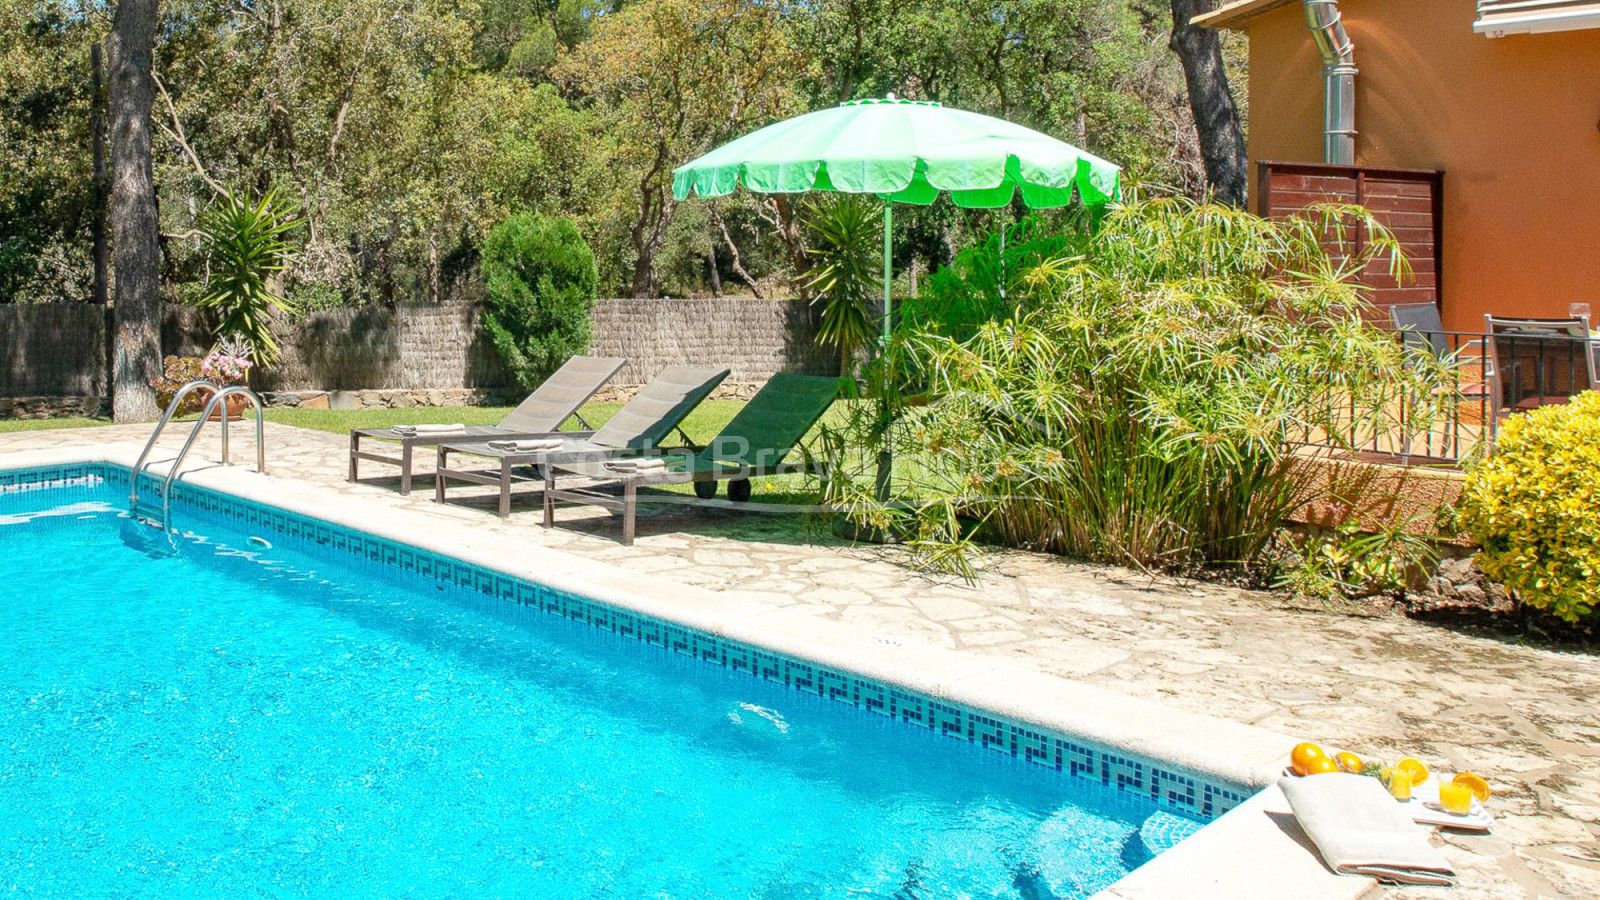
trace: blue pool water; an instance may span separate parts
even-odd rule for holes
[[[235,524],[178,513],[173,523],[202,533],[168,537],[123,515],[126,487],[103,485],[0,491],[0,748],[0,894],[36,897],[184,897],[849,898],[1080,898],[1104,887],[1198,824],[1122,793],[487,596],[446,589],[318,548],[264,547]]]

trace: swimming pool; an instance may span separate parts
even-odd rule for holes
[[[871,711],[870,685],[851,687],[856,706],[831,701],[832,689],[805,690],[830,676],[749,648],[719,647],[708,665],[713,638],[616,612],[423,553],[188,487],[179,492],[176,523],[190,533],[169,536],[124,517],[126,469],[85,466],[13,475],[0,482],[0,583],[7,585],[6,642],[0,645],[0,802],[14,826],[0,833],[0,885],[39,896],[408,896],[801,898],[1087,897],[1196,829],[1204,819],[1111,772],[1109,755],[1089,760],[1106,778],[1073,777],[1079,763],[1023,752],[1020,759],[946,736],[931,720],[956,714],[972,730],[981,716],[917,697],[885,695],[894,715]]]

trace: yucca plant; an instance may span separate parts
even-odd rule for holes
[[[850,194],[825,194],[806,203],[804,219],[812,246],[807,250],[817,264],[808,272],[803,286],[821,308],[817,340],[836,349],[840,355],[840,374],[848,374],[856,352],[870,344],[875,334],[874,312],[870,300],[873,288],[881,286],[883,207],[876,198]]]
[[[221,194],[199,215],[196,230],[207,253],[207,280],[197,305],[219,311],[218,335],[238,335],[249,344],[255,363],[269,366],[279,358],[279,348],[271,330],[271,310],[293,313],[293,304],[273,290],[272,278],[289,267],[295,250],[288,237],[301,223],[271,189],[254,199],[236,194]]]
[[[849,465],[870,451],[835,460],[825,494],[854,518],[901,533],[929,565],[970,573],[973,538],[984,533],[1004,543],[1147,568],[1175,569],[1256,559],[1286,514],[1303,500],[1314,473],[1293,456],[1298,442],[1313,434],[1334,440],[1357,429],[1399,426],[1395,397],[1427,398],[1407,409],[1406,426],[1428,428],[1431,402],[1443,403],[1449,373],[1428,361],[1405,356],[1399,342],[1365,322],[1366,303],[1351,278],[1367,264],[1386,262],[1402,276],[1405,263],[1392,236],[1362,209],[1319,206],[1308,220],[1269,221],[1232,209],[1180,200],[1151,200],[1130,205],[1109,215],[1097,230],[1068,234],[1066,254],[1040,263],[1018,279],[1020,308],[959,338],[929,327],[909,328],[892,344],[902,388],[925,392],[928,403],[906,403],[890,427],[861,421],[857,444],[890,441],[905,464],[895,471],[901,494],[880,504]],[[1364,249],[1358,253],[1347,239],[1353,226],[1365,229]]]

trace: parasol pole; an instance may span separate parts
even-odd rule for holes
[[[893,225],[892,202],[885,198],[883,234],[883,331],[882,344],[886,353],[892,330],[892,246],[891,242]]]
[[[883,229],[883,327],[880,351],[880,358],[883,362],[883,382],[880,386],[878,400],[881,409],[887,406],[890,374],[887,368],[887,360],[892,330],[892,232],[893,224],[892,201],[885,197]],[[878,455],[876,479],[876,495],[880,501],[887,501],[891,494],[893,456],[889,432],[886,427],[883,437],[883,445]]]

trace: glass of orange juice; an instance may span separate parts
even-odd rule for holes
[[[1397,801],[1405,802],[1411,799],[1412,783],[1408,773],[1401,771],[1397,771],[1392,774],[1388,781],[1387,786],[1390,793]]]
[[[1466,815],[1470,813],[1473,797],[1473,793],[1469,785],[1463,784],[1440,782],[1439,787],[1440,806],[1446,812],[1457,815]]]

